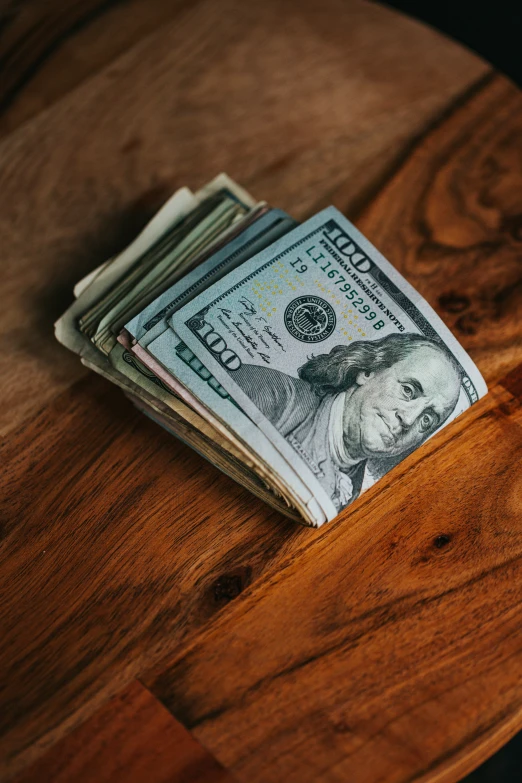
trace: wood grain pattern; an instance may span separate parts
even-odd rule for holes
[[[179,15],[186,0],[89,0],[78,0],[64,4],[58,0],[9,0],[0,6],[0,136],[11,132],[24,122],[52,104],[149,34]]]
[[[0,671],[2,675],[2,708],[0,712],[0,756],[4,775],[33,759],[138,674],[178,647],[263,571],[267,564],[275,565],[296,541],[308,538],[308,531],[273,512],[132,408],[119,391],[97,377],[92,377],[64,394],[20,430],[3,448],[3,522],[0,579],[0,625],[4,641],[0,649]]]
[[[496,381],[519,363],[522,351],[522,275],[520,265],[522,234],[522,157],[520,153],[522,133],[522,102],[519,90],[504,80],[495,78],[422,141],[409,157],[407,162],[360,216],[359,226],[436,310],[478,365],[488,383]]]
[[[124,246],[171,192],[183,184],[196,187],[224,169],[253,191],[302,219],[343,183],[343,205],[349,210],[366,199],[419,133],[488,71],[484,65],[462,49],[425,28],[383,8],[356,0],[329,0],[327,9],[314,1],[286,3],[283,16],[278,0],[249,5],[239,0],[207,0],[181,11],[177,18],[0,144],[0,181],[4,201],[0,221],[4,259],[4,299],[0,320],[0,377],[5,390],[0,419],[0,432],[7,433],[86,373],[73,356],[67,356],[53,338],[51,324],[69,304],[74,283],[88,271]],[[27,388],[38,389],[38,395],[27,395]]]
[[[516,246],[522,175],[516,145],[522,97],[469,53],[427,29],[372,3],[338,0],[256,4],[227,0],[150,7],[132,0],[101,14],[55,54],[29,84],[47,83],[40,114],[0,143],[4,277],[0,354],[3,492],[0,544],[0,766],[2,781],[24,769],[139,676],[245,780],[338,780],[365,781],[455,780],[521,725],[518,636],[517,558],[520,553],[520,368],[522,360]],[[52,322],[68,305],[75,280],[125,244],[178,185],[198,186],[223,168],[257,194],[300,217],[333,202],[352,218],[440,311],[492,382],[509,373],[491,395],[362,498],[352,513],[322,531],[302,529],[280,517],[134,411],[117,390],[92,377],[53,339]],[[14,50],[12,85],[21,84],[32,55],[19,17],[11,32]],[[110,40],[126,7],[141,7],[145,38],[116,59],[139,35],[138,25],[127,19],[111,49]],[[64,11],[63,27],[102,5],[87,0]],[[35,27],[41,52],[60,30],[50,22]],[[141,708],[137,701],[124,721],[131,736]],[[52,76],[70,64],[71,72],[53,93]],[[110,64],[53,105],[55,99],[99,69],[102,62]],[[20,92],[20,111],[31,111],[28,86]],[[37,0],[22,4],[40,19],[46,19]],[[49,0],[50,21],[59,7]]]
[[[57,744],[45,755],[15,779],[14,783],[92,783],[142,783],[147,780],[156,783],[233,783],[233,778],[172,716],[142,685],[135,681],[99,710],[84,724]]]
[[[401,464],[320,535],[304,542],[282,566],[246,592],[161,674],[146,679],[150,688],[218,759],[244,781],[388,781],[456,780],[521,727],[522,613],[522,475],[516,455],[522,453],[522,402],[498,386],[482,403]]]

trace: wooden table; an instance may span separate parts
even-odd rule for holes
[[[242,0],[83,2],[30,1],[4,6],[1,95],[2,370],[3,496],[0,584],[2,781],[204,781],[396,783],[458,781],[522,727],[522,279],[520,261],[522,234],[522,97],[515,87],[457,44],[383,7],[358,0],[246,3]],[[335,522],[316,532],[284,520],[132,409],[119,391],[93,375],[54,341],[52,323],[71,301],[73,282],[129,241],[169,194],[184,183],[195,189],[223,169],[257,195],[303,219],[331,202],[346,213],[429,301],[475,360],[491,388],[488,396],[390,473]]]

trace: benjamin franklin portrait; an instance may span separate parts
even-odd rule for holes
[[[267,418],[288,441],[316,476],[340,511],[359,496],[367,467],[372,464],[381,466],[381,473],[414,450],[445,422],[454,410],[460,393],[461,371],[455,360],[442,344],[418,334],[389,334],[381,339],[336,346],[327,354],[312,356],[298,370],[298,378],[268,367],[244,365],[234,373],[234,379]]]

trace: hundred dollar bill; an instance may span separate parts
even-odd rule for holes
[[[487,387],[474,363],[425,300],[342,214],[332,207],[326,209],[223,278],[168,318],[172,337],[163,339],[163,362],[181,340],[298,473],[330,520],[356,499],[365,488],[486,393]],[[219,413],[233,432],[235,427],[235,406]]]
[[[294,490],[294,504],[305,510],[307,519],[316,525],[325,520],[325,516],[312,494],[264,435],[260,433],[250,419],[242,414],[228,394],[203,366],[179,340],[166,366],[158,362],[162,344],[161,335],[166,330],[171,335],[167,320],[172,313],[203,290],[262,248],[269,245],[298,224],[281,210],[272,209],[260,217],[232,240],[172,286],[126,325],[127,337],[140,338],[140,342],[132,347],[132,351],[121,345],[116,345],[109,354],[109,359],[114,368],[145,388],[152,382],[172,392],[226,435],[228,430],[221,423],[222,411],[235,406],[235,434],[246,447],[255,439],[257,458],[277,482],[281,480]],[[153,353],[148,352],[152,345]]]
[[[205,248],[217,239],[239,219],[249,211],[249,207],[240,202],[226,189],[222,189],[206,200],[183,220],[170,234],[149,250],[136,268],[105,299],[106,303],[105,309],[100,312],[99,305],[79,322],[82,330],[92,334],[94,325],[93,343],[107,354],[116,341],[116,335],[127,320],[184,272],[188,270]]]
[[[145,276],[159,269],[158,265],[167,263],[167,269],[172,268],[171,261],[179,268],[183,258],[170,259],[169,252],[177,247],[187,233],[221,203],[226,202],[232,209],[236,204],[239,209],[252,207],[255,203],[251,196],[225,174],[220,174],[195,194],[183,187],[166,203],[134,242],[120,255],[104,264],[79,283],[77,296],[81,301],[82,311],[78,320],[80,329],[96,343],[95,335],[105,326],[104,319],[112,326],[112,319],[106,317],[115,306],[125,308],[134,291],[141,303],[143,296],[151,296],[151,282],[156,283],[156,279],[145,284]]]
[[[104,262],[86,275],[86,276],[76,283],[73,289],[73,294],[76,299],[80,297],[94,281],[103,270],[112,262],[112,258]]]
[[[186,303],[203,290],[216,282],[225,274],[231,271],[245,260],[260,251],[296,226],[297,222],[281,210],[269,209],[231,240],[175,283],[164,291],[151,303],[125,324],[125,329],[135,341],[141,341],[151,330],[155,329],[155,336],[168,327],[167,319],[173,312]]]
[[[80,282],[76,300],[55,324],[55,331],[58,341],[80,356],[96,357],[97,352],[90,340],[86,339],[79,328],[79,321],[119,284],[120,280],[132,270],[150,246],[167,233],[187,215],[198,206],[199,200],[188,188],[184,187],[175,192],[136,238],[120,255],[99,267]]]
[[[111,353],[108,360],[78,327],[79,320],[85,312],[107,297],[163,237],[172,236],[172,230],[185,216],[194,211],[203,199],[224,187],[244,200],[253,203],[251,198],[225,175],[221,175],[194,195],[185,187],[173,196],[140,235],[121,255],[106,262],[77,284],[75,291],[77,300],[56,324],[56,337],[66,346],[80,355],[84,364],[119,386],[136,401],[169,424],[170,429],[224,471],[280,510],[295,518],[294,508],[311,524],[320,524],[324,516],[316,507],[308,489],[294,480],[291,487],[285,481],[290,470],[273,445],[260,432],[255,439],[261,447],[254,454],[229,431],[213,413],[200,404],[188,406],[128,351],[118,344],[114,351],[120,350],[120,361],[116,361]],[[261,222],[258,233],[264,237],[253,243],[253,234],[249,233],[251,253],[266,245],[296,224],[293,219],[275,210],[269,225]],[[183,280],[181,301],[190,299],[189,283],[192,290],[202,290],[203,284],[193,287],[197,277],[189,273]],[[223,241],[230,248],[229,255],[232,269],[238,259],[230,253],[238,249],[231,238],[232,234],[225,232]],[[202,262],[199,268],[209,278],[210,267]],[[274,494],[271,501],[263,487],[269,487]],[[256,218],[267,210],[251,210]],[[249,421],[253,437],[255,426]],[[249,224],[246,219],[243,224],[248,228]],[[220,265],[216,273],[223,271]]]

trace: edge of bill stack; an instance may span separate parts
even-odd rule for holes
[[[187,188],[179,189],[124,252],[102,264],[75,286],[76,300],[56,324],[56,338],[81,357],[83,363],[122,388],[137,408],[245,487],[289,517],[315,527],[336,516],[385,473],[487,392],[487,387],[475,364],[425,300],[344,216],[331,206],[300,225],[283,211],[257,201],[223,173],[194,194]]]

